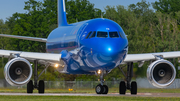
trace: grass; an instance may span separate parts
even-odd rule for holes
[[[179,98],[171,97],[167,98],[157,97],[139,97],[117,96],[109,97],[111,96],[0,96],[0,101],[22,101],[20,100],[25,101],[113,101],[111,100],[115,101],[119,101],[117,100],[124,101],[178,101],[180,100]]]
[[[4,95],[0,95],[0,101],[35,101],[118,101],[116,100],[125,101],[180,101],[180,98],[174,97],[147,97],[129,96],[94,96],[22,96]],[[95,93],[95,90],[93,89],[73,89],[73,91],[69,91],[68,89],[46,89],[45,93]],[[141,89],[143,88],[137,90],[139,91],[137,92],[142,93],[180,93],[180,89]],[[17,89],[13,88],[13,89],[4,88],[0,88],[0,92],[13,93],[13,92],[20,93],[26,93],[26,89],[22,88]],[[109,91],[109,93],[118,93],[118,88],[110,88]],[[35,90],[33,91],[36,93],[39,91]],[[129,92],[128,90],[127,93]]]
[[[95,89],[74,89],[71,91],[70,91],[67,89],[45,89],[45,93],[91,93],[91,94],[95,93]],[[180,93],[180,89],[146,89],[140,88],[139,90],[138,88],[138,93]],[[26,89],[22,88],[16,88],[18,89],[13,88],[9,89],[11,88],[0,88],[0,92],[3,93],[26,93]],[[118,93],[119,91],[119,89],[117,88],[110,88],[109,91],[109,93]],[[35,90],[32,92],[36,93],[39,91]],[[127,93],[130,93],[129,89],[128,91],[127,89]]]

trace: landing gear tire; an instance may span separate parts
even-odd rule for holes
[[[108,92],[108,86],[107,85],[103,85],[103,89],[104,89],[102,93],[103,94],[107,94]]]
[[[33,85],[33,81],[31,80],[30,80],[27,85],[27,93],[33,93],[33,89],[34,89]]]
[[[135,94],[136,96],[137,92],[137,84],[134,80],[132,83],[131,81],[131,94]]]
[[[102,94],[104,90],[104,87],[100,84],[96,86],[95,90],[97,94]]]
[[[119,85],[119,94],[125,94],[126,92],[126,88],[125,81],[121,81]]]
[[[41,80],[39,81],[38,90],[39,93],[44,93],[44,82],[45,81]]]

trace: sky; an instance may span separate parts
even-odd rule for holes
[[[13,16],[11,15],[15,13],[17,12],[20,13],[25,13],[26,11],[24,9],[25,1],[29,1],[27,0],[1,0],[0,3],[0,19],[3,19],[5,22],[6,18]],[[136,4],[137,2],[141,2],[141,0],[89,0],[91,4],[92,3],[96,5],[93,7],[101,9],[103,12],[104,10],[104,9],[107,5],[111,6],[122,5],[126,7],[128,7],[128,5],[132,4]],[[157,1],[159,0],[145,0],[150,3]],[[43,2],[43,0],[37,0],[35,1],[39,1]]]

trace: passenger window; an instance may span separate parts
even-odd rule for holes
[[[106,38],[108,37],[108,33],[106,32],[97,32],[97,37]]]
[[[90,34],[91,36],[92,30],[91,33],[90,31],[86,37],[86,39],[89,38]]]
[[[119,38],[119,36],[117,32],[109,32],[109,36],[112,38]]]
[[[96,31],[95,31],[91,34],[90,38],[91,38],[95,37],[96,33]]]

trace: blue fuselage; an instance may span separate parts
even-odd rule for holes
[[[61,26],[57,28],[51,32],[47,39],[46,47],[48,53],[57,53],[62,54],[61,59],[64,63],[65,64],[66,72],[72,74],[92,74],[99,69],[102,70],[110,71],[111,70],[120,64],[125,58],[128,51],[128,41],[123,30],[122,29],[117,23],[111,20],[102,18],[97,18],[99,19],[94,19],[76,23],[67,25],[68,26]]]

